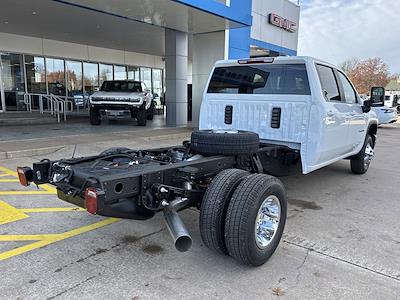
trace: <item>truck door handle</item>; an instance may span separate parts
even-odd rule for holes
[[[328,110],[326,114],[328,115],[326,116],[332,117],[336,114],[331,110],[329,112]]]

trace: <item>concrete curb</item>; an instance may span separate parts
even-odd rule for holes
[[[47,147],[35,149],[31,149],[12,151],[4,152],[0,152],[0,159],[10,159],[40,155],[46,155],[57,151],[65,147],[66,146],[56,146],[52,147]]]

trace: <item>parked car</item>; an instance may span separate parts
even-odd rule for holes
[[[163,108],[163,103],[162,103],[160,95],[156,93],[154,93],[153,96],[153,100],[155,104],[155,109],[160,110]]]
[[[115,80],[111,81],[104,81],[100,89],[90,96],[90,123],[93,125],[98,125],[101,123],[102,117],[121,118],[129,117],[136,118],[139,126],[145,126],[147,120],[152,120],[154,115],[154,105],[153,96],[150,91],[142,82],[130,80]]]
[[[386,124],[391,124],[397,122],[398,117],[397,110],[398,109],[390,107],[384,106],[374,106],[376,107],[372,107],[372,109],[376,114],[378,119],[378,123],[379,125]]]
[[[372,88],[372,99],[362,102],[352,84],[343,72],[332,65],[309,57],[278,57],[222,61],[217,62],[210,76],[201,106],[200,119],[200,130],[192,132],[191,141],[184,142],[182,146],[145,150],[133,150],[125,148],[111,148],[98,155],[80,158],[68,158],[54,161],[42,160],[33,164],[33,168],[21,167],[17,169],[21,184],[27,186],[31,181],[37,184],[48,183],[56,186],[59,198],[84,208],[91,214],[141,220],[152,218],[157,213],[163,213],[177,251],[187,251],[193,242],[177,211],[193,207],[200,210],[200,231],[202,240],[207,247],[219,253],[226,254],[247,265],[258,266],[266,262],[278,246],[285,225],[287,210],[287,197],[282,182],[272,175],[297,166],[306,174],[345,158],[349,159],[352,173],[363,174],[367,171],[374,156],[378,121],[371,109],[371,103],[383,102],[384,88]]]
[[[86,108],[89,102],[89,97],[90,97],[88,93],[76,92],[74,93],[72,93],[73,101],[75,107],[81,109]]]
[[[399,104],[399,95],[396,95],[392,94],[390,95],[385,95],[385,101],[384,105],[388,107],[397,108]]]

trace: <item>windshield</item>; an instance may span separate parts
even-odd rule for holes
[[[311,93],[305,64],[276,64],[274,65],[240,66],[220,67],[215,68],[208,89],[207,93],[248,94],[287,94],[310,95]]]
[[[142,92],[142,87],[140,82],[134,81],[104,81],[100,89],[100,91],[113,92]]]

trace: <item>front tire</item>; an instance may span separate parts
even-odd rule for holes
[[[276,250],[281,238],[285,224],[287,211],[287,203],[286,194],[282,183],[275,177],[263,174],[253,174],[245,178],[238,186],[233,195],[228,208],[225,224],[225,241],[229,254],[238,261],[246,265],[257,266],[264,264]]]
[[[154,119],[155,109],[155,105],[153,100],[149,108],[146,112],[146,116],[147,120],[152,120]]]
[[[89,114],[90,122],[91,125],[100,125],[101,123],[101,118],[99,110],[95,108],[90,108]]]
[[[143,107],[138,110],[136,118],[137,118],[138,126],[146,126],[147,121],[146,112],[145,108]]]
[[[226,212],[233,193],[239,184],[249,173],[246,171],[238,169],[228,169],[221,172],[213,179],[204,196],[201,204],[199,221],[201,237],[205,245],[210,249],[217,252],[228,255],[228,251],[225,244],[225,240],[224,236]]]
[[[351,158],[351,171],[355,174],[365,174],[368,170],[371,162],[374,156],[374,143],[372,137],[369,135],[367,135],[362,149],[361,150],[358,154]]]

